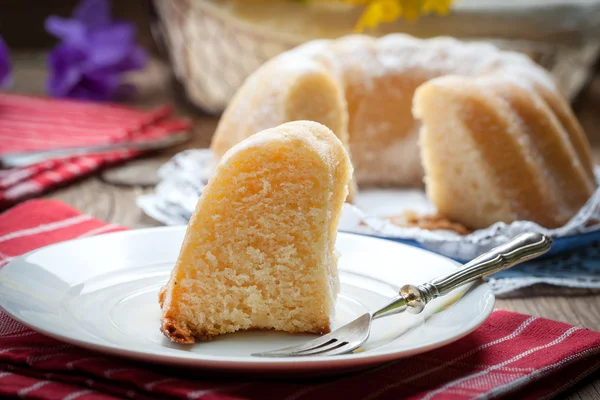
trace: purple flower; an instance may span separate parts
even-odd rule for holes
[[[52,96],[96,100],[110,100],[133,91],[130,86],[123,84],[123,76],[125,72],[142,69],[146,65],[147,55],[143,48],[136,44],[136,30],[133,24],[121,21],[110,20],[110,0],[83,0],[74,11],[73,18],[67,19],[55,16],[48,17],[46,21],[46,30],[63,41],[49,55],[50,76],[46,86],[48,91]]]
[[[8,47],[0,36],[0,88],[6,87],[10,83],[11,77],[11,66]]]

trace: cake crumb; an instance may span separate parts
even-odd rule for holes
[[[432,214],[420,215],[413,211],[408,210],[401,214],[389,217],[389,220],[395,225],[401,227],[416,227],[429,230],[448,230],[453,231],[461,235],[467,235],[473,232],[463,225],[452,221],[440,214]]]

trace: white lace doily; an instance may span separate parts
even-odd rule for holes
[[[577,235],[600,230],[600,189],[598,189],[581,210],[565,226],[555,229],[547,229],[529,221],[518,221],[510,224],[498,223],[465,236],[447,231],[433,231],[417,228],[404,228],[396,226],[381,216],[398,214],[407,209],[418,211],[430,211],[432,207],[423,193],[417,190],[383,190],[363,191],[358,195],[354,206],[346,204],[340,224],[341,230],[416,241],[423,247],[455,259],[469,260],[523,232],[530,231],[542,232],[554,238]],[[215,165],[215,160],[210,150],[206,149],[186,150],[176,155],[158,170],[158,174],[161,180],[155,189],[154,193],[138,197],[137,204],[151,217],[167,225],[185,225],[191,216],[200,195]],[[506,293],[513,290],[539,283],[582,288],[600,288],[600,251],[591,247],[560,257],[561,263],[552,259],[538,261],[514,268],[496,276],[489,281],[496,294]],[[600,183],[600,168],[596,168],[596,178]]]

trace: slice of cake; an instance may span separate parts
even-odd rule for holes
[[[250,329],[273,329],[278,331],[325,333],[330,331],[330,322],[339,288],[335,243],[338,223],[352,172],[352,168],[347,152],[339,139],[324,125],[307,121],[296,121],[257,133],[234,146],[223,156],[203,192],[188,226],[179,257],[166,286],[161,289],[159,300],[162,309],[161,330],[172,341],[189,344],[197,340],[207,340],[216,335]]]

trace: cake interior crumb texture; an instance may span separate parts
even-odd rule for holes
[[[303,121],[290,123],[258,133],[235,146],[223,157],[199,201],[188,227],[178,260],[167,285],[161,290],[162,330],[172,340],[183,343],[192,343],[195,339],[206,340],[216,335],[248,329],[272,329],[281,331],[325,333],[329,331],[339,285],[335,244],[338,222],[352,171],[348,155],[339,139],[325,126],[312,122]]]

